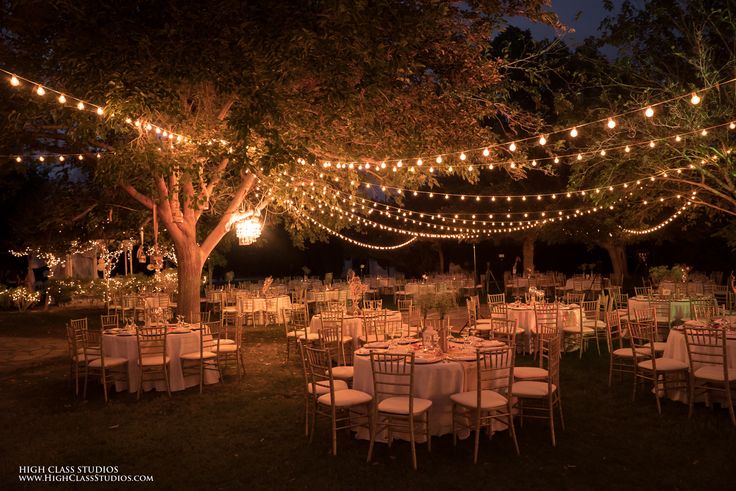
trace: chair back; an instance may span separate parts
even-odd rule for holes
[[[403,323],[402,319],[394,319],[389,320],[388,317],[385,322],[385,336],[390,339],[398,338],[411,335],[408,329],[408,325]],[[405,324],[408,330],[405,331],[404,329]]]
[[[364,336],[367,342],[385,341],[386,336],[386,328],[387,312],[383,310],[364,310],[362,320]]]
[[[582,322],[585,320],[600,320],[600,303],[596,300],[591,301],[586,301],[582,302],[581,307],[582,312],[581,321]]]
[[[507,346],[515,346],[517,325],[517,320],[515,319],[496,318],[492,317],[491,320],[491,333],[494,339],[502,340]]]
[[[200,349],[200,353],[209,352],[217,353],[219,351],[220,339],[225,337],[226,328],[223,324],[222,320],[218,320],[216,321],[204,322],[200,324],[201,330],[199,331]]]
[[[560,377],[561,340],[559,336],[554,336],[547,338],[540,339],[540,366],[546,367],[548,374],[547,380],[548,384],[548,393],[550,397],[553,392],[552,385],[559,387]]]
[[[70,320],[67,326],[67,339],[69,354],[72,359],[78,362],[83,361],[81,360],[87,361],[85,349],[88,331],[87,326],[87,318],[82,319]]]
[[[318,332],[319,336],[320,348],[328,351],[333,359],[339,359],[342,345],[342,339],[343,339],[341,326],[333,323],[325,323]]]
[[[165,327],[136,326],[136,334],[138,349],[139,360],[145,357],[160,357],[162,366],[166,364],[166,352],[167,330]]]
[[[643,296],[647,297],[651,296],[653,292],[651,287],[644,286],[640,287],[636,286],[637,287],[634,287],[636,297],[637,296]]]
[[[653,369],[656,370],[656,363],[654,359],[656,356],[654,343],[656,330],[656,325],[652,319],[645,319],[639,320],[629,321],[628,326],[629,339],[631,343],[634,365],[650,357],[653,361]]]
[[[335,399],[334,394],[335,390],[332,372],[332,357],[329,350],[306,345],[304,343],[300,343],[301,350],[304,355],[303,360],[308,387],[311,386],[311,394],[319,394],[320,392],[316,387],[329,387],[330,399],[334,403]]]
[[[585,296],[585,292],[576,292],[578,291],[571,292],[567,291],[564,295],[563,299],[565,303],[570,304],[581,304],[584,300]]]
[[[618,311],[614,310],[606,313],[606,334],[609,354],[615,350],[624,347],[624,342],[623,331],[621,326],[620,315]]]
[[[211,311],[206,311],[202,312],[190,312],[188,321],[194,324],[198,324],[205,323],[210,321]]]
[[[491,312],[491,318],[501,318],[506,319],[508,316],[508,305],[504,302],[499,303],[495,303],[490,306]]]
[[[100,315],[101,321],[101,329],[103,330],[115,328],[119,328],[119,317],[116,313],[111,315]]]
[[[413,414],[414,357],[414,353],[398,354],[378,353],[371,350],[370,357],[373,378],[374,394],[374,399],[377,403],[390,397],[409,396],[409,414]]]
[[[699,327],[685,327],[684,331],[691,373],[705,366],[714,366],[723,367],[723,380],[729,380],[728,375],[728,364],[726,344],[726,330],[721,328]]]
[[[690,304],[691,314],[695,320],[702,320],[709,321],[718,315],[718,310],[714,297],[710,298],[691,299]]]
[[[559,334],[558,325],[558,307],[554,304],[535,304],[534,309],[537,333],[538,337],[551,337]]]
[[[489,307],[489,308],[494,305],[500,304],[504,304],[505,306],[506,301],[504,293],[500,293],[498,294],[487,294],[487,299]]]
[[[293,332],[297,337],[301,335],[301,336],[306,338],[309,321],[306,304],[292,304],[291,308],[286,308],[282,309],[282,314],[284,321],[285,329],[286,333]]]
[[[503,394],[508,394],[513,383],[513,371],[515,360],[515,349],[511,346],[496,348],[478,350],[476,356],[476,379],[477,407],[482,407],[481,400],[482,390],[491,390]]]

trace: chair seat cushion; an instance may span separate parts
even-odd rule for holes
[[[349,407],[368,403],[372,400],[372,396],[369,394],[358,390],[350,389],[345,389],[334,392],[334,398],[335,406],[340,407]],[[325,405],[331,405],[331,394],[328,392],[318,397],[318,402]]]
[[[616,357],[627,358],[633,358],[632,348],[620,348],[613,351],[612,355]],[[636,348],[637,352],[637,356],[647,357],[651,355],[650,349],[644,347],[640,347]]]
[[[217,353],[210,351],[202,351],[201,354],[198,350],[197,352],[193,352],[181,354],[180,357],[183,360],[193,360],[206,359],[217,358]]]
[[[159,355],[154,355],[152,356],[146,356],[142,357],[139,361],[139,365],[144,366],[152,366],[161,365],[164,363],[170,363],[170,357],[168,356],[163,357]]]
[[[333,378],[341,380],[349,380],[353,378],[354,371],[354,367],[350,366],[338,366],[332,368]]]
[[[315,332],[316,333],[306,333],[306,339],[310,341],[315,341],[319,339],[319,334]],[[301,332],[296,336],[300,339],[305,339],[305,336],[303,332]]]
[[[234,339],[224,338],[220,338],[219,342],[220,346],[227,345],[236,344],[236,342]]]
[[[221,343],[218,348],[218,352],[221,353],[232,353],[237,351],[237,345],[235,344],[225,344],[223,345],[221,340]]]
[[[476,324],[477,326],[484,325],[489,325],[492,323],[492,319],[484,318],[477,318],[476,320]]]
[[[329,381],[323,380],[316,382],[314,389],[311,383],[307,383],[307,392],[311,394],[311,393],[315,392],[318,396],[329,392]],[[346,382],[342,380],[334,380],[334,391],[348,390],[348,386]]]
[[[409,415],[409,396],[396,396],[385,399],[378,404],[378,411],[386,413]],[[413,402],[413,414],[419,414],[429,409],[432,405],[432,401],[430,400],[414,397]]]
[[[654,341],[654,346],[655,352],[659,353],[663,353],[665,350],[667,344],[668,343],[664,342]]]
[[[669,371],[688,370],[688,364],[684,362],[671,358],[661,357],[656,359],[656,366],[658,371]],[[644,368],[642,369],[652,370],[653,362],[652,360],[647,360],[638,363],[639,367]]]
[[[548,372],[546,369],[538,367],[532,367],[518,366],[513,368],[513,375],[515,379],[527,380],[534,379],[544,379],[548,376]]]
[[[128,362],[127,358],[117,357],[105,357],[105,367],[107,368],[119,366],[126,364]],[[102,364],[102,360],[100,357],[89,362],[89,367],[94,368],[101,368]]]
[[[545,381],[521,381],[517,382],[514,382],[512,386],[511,391],[514,396],[521,397],[537,398],[548,396],[548,383]],[[551,388],[552,392],[556,391],[556,386],[552,383]]]
[[[595,319],[587,319],[583,321],[583,325],[594,329],[605,329],[606,325],[604,321]]]
[[[697,378],[715,381],[724,381],[724,375],[723,366],[710,365],[699,368],[694,372],[694,376]],[[736,381],[736,369],[728,368],[726,376],[729,381]]]
[[[564,332],[570,334],[580,334],[581,332],[581,328],[577,326],[573,327],[564,326],[563,330]],[[590,334],[591,335],[595,333],[595,329],[594,329],[590,327],[583,326],[582,329],[582,335],[586,335]]]
[[[73,358],[76,363],[83,363],[85,362],[85,358],[84,353],[80,353],[82,354],[75,355]],[[98,358],[99,358],[99,355],[93,355],[88,352],[87,355],[86,361],[89,362]]]
[[[502,407],[508,403],[508,399],[497,392],[490,390],[481,390],[481,409],[492,409]],[[468,391],[450,395],[450,399],[457,404],[471,408],[477,408],[478,402],[477,391]]]

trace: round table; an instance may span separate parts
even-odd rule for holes
[[[507,309],[507,313],[508,319],[517,321],[517,326],[524,329],[527,342],[527,351],[531,351],[530,341],[532,333],[536,333],[536,319],[533,305],[525,304],[508,304]],[[564,327],[571,327],[575,328],[580,326],[581,318],[581,310],[579,306],[569,305],[560,305],[558,311],[558,323],[561,334]]]
[[[179,391],[199,384],[199,379],[197,375],[183,375],[180,358],[181,354],[200,351],[200,331],[193,331],[185,333],[168,333],[166,343],[166,353],[170,357],[169,372],[170,391]],[[105,357],[121,357],[127,359],[128,380],[115,380],[116,391],[122,391],[127,389],[131,392],[137,391],[139,381],[138,362],[138,348],[136,335],[114,334],[104,334],[102,339]],[[143,390],[149,390],[166,391],[165,381],[146,381],[143,385]],[[211,370],[205,370],[205,384],[213,384],[219,382],[219,374]]]
[[[353,340],[353,343],[356,348],[360,346],[359,337],[363,335],[362,319],[361,315],[355,316],[347,314],[343,317],[343,323],[342,328],[343,336],[351,336]],[[309,330],[310,333],[317,333],[321,326],[321,319],[320,314],[315,314],[310,321]],[[401,322],[402,318],[400,312],[396,311],[389,311],[387,314],[387,322]]]
[[[673,323],[676,321],[687,320],[692,318],[690,310],[690,299],[679,299],[677,300],[669,300],[670,304],[670,322]],[[628,300],[628,308],[630,313],[636,310],[644,310],[650,308],[650,303],[652,299],[646,297],[636,296]],[[665,301],[668,299],[661,299]]]

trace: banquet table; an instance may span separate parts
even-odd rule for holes
[[[679,328],[672,328],[669,333],[663,356],[676,359],[689,364],[687,348],[684,331]],[[736,368],[736,332],[729,332],[727,335],[727,359],[729,368]],[[669,390],[666,396],[670,399],[687,403],[689,395],[686,390]],[[702,325],[695,321],[686,321],[684,325]],[[734,325],[736,325],[736,316],[732,316],[727,319]]]
[[[199,351],[200,330],[191,330],[187,332],[177,333],[170,332],[167,336],[166,352],[170,359],[169,369],[170,391],[179,391],[199,384],[198,375],[183,375],[180,358],[181,354]],[[115,384],[116,391],[123,391],[127,389],[131,392],[137,391],[139,381],[138,364],[138,350],[136,334],[104,334],[102,342],[104,352],[106,357],[122,357],[128,360],[127,368],[128,380],[116,379]],[[145,381],[142,389],[146,391],[154,389],[158,391],[166,391],[165,381]],[[219,375],[216,371],[205,370],[205,384],[213,384],[219,382]]]
[[[352,336],[354,347],[359,347],[360,343],[358,338],[363,334],[362,319],[361,315],[355,316],[347,314],[343,317],[343,327],[342,325],[343,336]],[[321,324],[321,318],[320,314],[315,314],[310,321],[309,330],[310,333],[316,333],[319,331]],[[388,311],[387,316],[387,322],[401,322],[402,318],[400,312],[396,311]]]
[[[675,323],[675,321],[691,320],[690,303],[690,299],[678,299],[676,300],[669,300],[670,304],[670,319],[671,323]],[[628,300],[628,307],[630,315],[634,311],[648,309],[650,306],[652,299],[641,296],[636,296]],[[665,301],[669,299],[661,299]]]
[[[451,361],[452,353],[460,351],[460,346],[451,349],[449,357],[442,357],[439,361],[431,363],[421,363],[422,352],[417,344],[416,349],[414,373],[414,397],[432,400],[432,405],[429,411],[430,427],[430,435],[439,436],[452,433],[452,402],[450,398],[452,394],[476,389],[475,361]],[[353,388],[370,394],[374,393],[372,370],[369,355],[355,354],[354,359],[354,369]],[[359,428],[356,436],[360,439],[370,439],[368,428]],[[424,432],[418,432],[416,436],[418,442],[424,441]],[[494,430],[503,430],[506,426],[494,424]],[[465,431],[460,437],[467,437],[469,432]],[[400,433],[397,437],[403,439]],[[496,342],[499,346],[504,344]],[[384,439],[379,436],[379,440]]]
[[[236,305],[227,306],[223,308],[224,311],[237,312],[242,313],[246,308],[257,314],[257,320],[259,324],[265,324],[268,317],[261,314],[265,313],[275,315],[278,323],[284,323],[283,310],[291,308],[291,298],[287,295],[280,295],[267,298],[263,297],[256,297],[254,298],[245,296],[239,297]],[[250,303],[252,300],[252,308]]]

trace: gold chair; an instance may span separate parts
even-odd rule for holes
[[[423,425],[426,435],[428,449],[431,453],[431,438],[429,424],[429,410],[432,405],[432,401],[414,396],[414,353],[404,354],[377,353],[371,350],[370,357],[372,371],[375,402],[372,407],[369,451],[367,461],[371,462],[376,438],[379,431],[388,431],[388,444],[391,445],[394,431],[405,431],[409,433],[413,468],[417,469],[415,429],[415,424]],[[385,422],[379,423],[379,418],[385,418]]]
[[[321,328],[319,332],[320,340],[320,349],[324,350],[330,353],[332,360],[336,360],[337,366],[332,366],[332,374],[334,378],[348,382],[353,379],[354,367],[345,364],[345,359],[342,329],[341,325],[329,323],[325,323]]]
[[[517,339],[524,336],[525,331],[522,327],[517,327],[517,320],[513,319],[491,318],[491,333],[493,338],[503,341],[504,344],[518,346]]]
[[[558,305],[551,303],[546,304],[535,304],[534,309],[535,324],[530,328],[530,348],[535,354],[539,352],[539,344],[542,338],[554,335],[561,336],[558,323],[559,319],[559,312]]]
[[[101,330],[103,331],[108,329],[117,328],[120,326],[119,320],[119,316],[116,314],[112,314],[108,315],[100,315],[101,321]]]
[[[655,335],[653,343],[656,354],[663,354],[667,343],[663,341],[656,341],[656,337],[658,322],[657,309],[653,307],[642,309],[634,309],[634,317],[635,321],[642,325],[646,324],[652,328]]]
[[[185,376],[191,374],[199,374],[199,391],[202,395],[203,389],[205,371],[217,371],[221,379],[220,367],[219,364],[220,338],[222,330],[222,320],[201,324],[199,332],[199,350],[181,354],[180,356],[182,372]]]
[[[204,311],[200,312],[191,312],[189,315],[188,321],[193,324],[197,324],[206,323],[210,321],[211,315],[211,311]]]
[[[243,323],[243,316],[237,316],[235,320],[234,326],[222,326],[222,331],[217,349],[218,360],[217,360],[220,370],[220,374],[223,375],[226,369],[234,365],[238,375],[239,381],[245,373],[245,352],[244,348],[245,340],[245,331]]]
[[[560,392],[559,374],[560,354],[560,336],[540,337],[540,349],[539,354],[542,365],[546,365],[547,375],[544,379],[536,380],[522,380],[514,382],[511,388],[511,395],[517,398],[516,406],[522,427],[525,418],[548,419],[550,426],[552,445],[556,446],[554,422],[555,417],[554,412],[556,407],[559,414],[561,427],[564,431],[564,420]]]
[[[362,333],[358,338],[362,344],[373,342],[386,341],[386,326],[387,312],[384,310],[364,310],[362,318]]]
[[[598,342],[598,333],[605,329],[605,323],[601,324],[599,317],[599,300],[583,301],[580,305],[580,321],[577,327],[563,326],[563,331],[566,337],[572,337],[574,342],[577,342],[579,346],[579,358],[581,358],[586,346],[586,342],[594,338],[595,340],[598,353],[600,356],[600,346]]]
[[[654,342],[656,327],[651,321],[631,321],[628,326],[630,339],[632,346],[632,353],[635,370],[635,383],[631,400],[635,399],[637,390],[640,384],[651,383],[654,390],[658,413],[661,414],[661,406],[660,399],[669,389],[688,388],[688,364],[677,359],[665,357],[657,357]]]
[[[156,327],[145,327],[137,326],[136,332],[138,351],[138,361],[137,359],[139,380],[137,392],[137,398],[139,400],[144,381],[153,381],[164,380],[168,396],[171,397],[169,374],[169,366],[171,358],[167,354],[167,332],[166,328]]]
[[[488,432],[493,435],[493,422],[499,420],[506,424],[518,456],[519,450],[513,421],[511,387],[513,383],[513,371],[515,356],[515,350],[512,337],[512,344],[506,347],[487,350],[478,350],[476,356],[476,386],[475,390],[458,393],[450,396],[453,403],[453,445],[457,444],[457,427],[475,431],[474,454],[473,464],[477,464],[481,429],[486,427]]]
[[[318,332],[318,338],[322,336],[321,331],[322,329],[334,327],[339,332],[340,342],[338,348],[338,364],[345,364],[347,358],[347,354],[352,354],[353,339],[352,336],[346,335],[344,333],[344,312],[341,310],[331,310],[325,311],[320,314],[320,329]],[[345,345],[350,346],[346,352]]]
[[[492,330],[492,318],[484,319],[478,318],[478,306],[476,297],[470,297],[466,300],[467,322],[468,328],[477,332],[485,337],[489,337]]]
[[[714,297],[709,298],[694,298],[690,300],[690,311],[693,319],[698,320],[710,321],[713,318],[719,314],[718,308]]]
[[[90,349],[86,349],[87,343],[88,325],[86,317],[81,319],[71,319],[67,325],[67,344],[70,363],[70,380],[74,379],[75,396],[79,396],[79,387],[80,369],[87,369],[87,364],[94,359],[100,356]]]
[[[88,331],[85,340],[85,358],[87,361],[85,368],[85,375],[83,395],[84,400],[86,400],[88,381],[89,376],[99,376],[103,389],[105,403],[109,401],[107,384],[113,384],[116,378],[127,378],[127,367],[128,359],[123,357],[106,357],[102,348],[102,331]]]
[[[732,424],[736,426],[736,416],[734,412],[732,392],[736,381],[736,368],[729,368],[726,337],[726,330],[717,328],[701,328],[685,327],[684,331],[688,354],[689,364],[689,409],[688,418],[692,416],[696,396],[704,394],[706,398],[706,404],[709,404],[709,395],[713,392],[725,395],[730,417]]]
[[[316,397],[315,416],[312,420],[312,429],[310,433],[310,444],[314,435],[314,426],[318,415],[330,418],[331,424],[331,451],[333,456],[337,454],[337,431],[343,429],[350,429],[362,426],[369,426],[370,414],[368,406],[373,398],[370,394],[352,389],[338,389],[336,385],[338,381],[334,377],[330,351],[304,345],[303,349],[306,355],[307,370],[309,382],[314,395],[320,386],[328,390]],[[363,409],[357,412],[356,409]]]
[[[635,374],[634,359],[631,346],[626,346],[626,337],[622,326],[620,313],[616,310],[606,313],[606,336],[609,355],[609,374],[608,387],[612,385],[613,372],[619,373],[622,379],[624,374]],[[644,360],[647,357],[649,352],[648,348],[638,348],[640,355]]]

